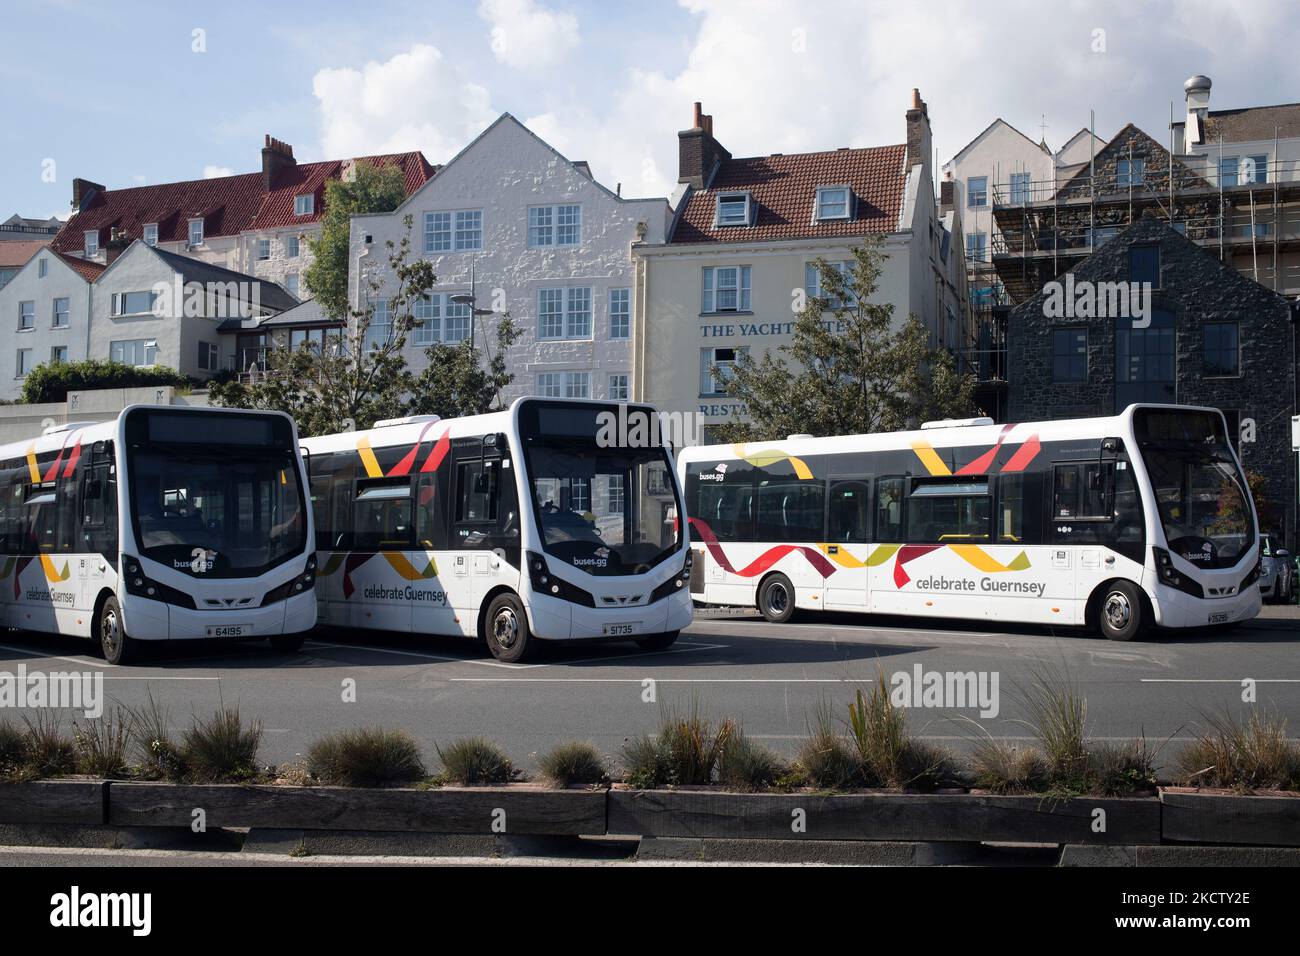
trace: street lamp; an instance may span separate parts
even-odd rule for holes
[[[498,314],[493,309],[480,309],[476,307],[475,284],[475,273],[472,266],[471,271],[471,289],[469,293],[461,293],[453,294],[448,298],[452,303],[469,306],[471,315],[471,348],[476,348],[476,317]]]

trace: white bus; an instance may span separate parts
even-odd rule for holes
[[[918,431],[687,448],[678,457],[696,559],[690,588],[697,602],[757,607],[768,621],[785,622],[800,608],[1087,626],[1114,640],[1133,640],[1152,625],[1173,628],[1235,625],[1258,614],[1260,549],[1256,512],[1220,411],[1206,408],[1134,405],[1115,417],[997,425],[986,419],[929,423]]]
[[[693,615],[688,589],[690,552],[680,520],[680,494],[668,448],[601,432],[601,421],[657,414],[651,408],[580,400],[518,399],[505,411],[456,419],[419,416],[378,423],[374,429],[306,439],[302,443],[311,482],[320,569],[317,591],[322,624],[482,639],[497,659],[511,663],[527,656],[537,641],[623,639],[654,650],[668,647]]]
[[[112,422],[68,424],[49,428],[38,438],[0,446],[0,587],[5,626],[86,637],[99,641],[104,657],[112,664],[130,663],[141,641],[204,638],[268,638],[277,650],[296,651],[315,622],[313,529],[294,423],[281,413],[157,406],[129,406]]]

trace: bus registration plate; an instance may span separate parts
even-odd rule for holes
[[[212,638],[231,638],[251,635],[253,629],[251,624],[236,624],[232,625],[206,625],[206,636]]]
[[[1209,614],[1208,619],[1208,623],[1212,625],[1217,624],[1223,624],[1228,622],[1229,616],[1227,612],[1214,612]]]
[[[640,630],[641,622],[629,622],[627,623],[611,623],[602,625],[602,633],[606,636],[624,636],[633,634]]]

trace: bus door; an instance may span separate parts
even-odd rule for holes
[[[348,600],[353,626],[390,630],[410,631],[412,624],[412,605],[407,590],[410,580],[405,570],[407,554],[411,549],[413,536],[412,479],[408,477],[360,478],[355,483],[352,530],[352,568],[347,576],[353,593]]]
[[[493,434],[467,441],[453,441],[452,498],[449,519],[450,526],[451,566],[443,571],[443,579],[452,607],[460,612],[462,631],[473,634],[473,623],[487,593],[500,583],[518,590],[522,565],[520,511],[515,467],[504,434]]]
[[[1061,602],[1049,600],[1055,596],[1070,601],[1070,615],[1067,621],[1065,607],[1052,618],[1063,623],[1083,624],[1086,600],[1094,588],[1104,580],[1115,575],[1115,557],[1107,546],[1113,536],[1115,521],[1115,482],[1118,442],[1109,438],[1100,444],[1095,459],[1053,463],[1052,494],[1051,551],[1047,599],[1055,606]]]
[[[822,548],[835,570],[826,578],[823,605],[830,609],[863,610],[868,606],[868,570],[866,562],[871,537],[870,476],[830,476],[828,489],[826,525],[827,533]]]

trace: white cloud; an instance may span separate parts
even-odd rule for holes
[[[230,176],[234,174],[232,169],[228,167],[211,164],[203,166],[202,178],[207,179],[217,178]]]
[[[562,62],[566,55],[578,46],[580,40],[578,20],[572,13],[551,11],[533,0],[481,0],[478,10],[480,17],[490,25],[490,44],[497,61],[517,69],[535,70]]]
[[[313,76],[313,91],[318,101],[322,125],[322,148],[324,156],[336,158],[420,149],[432,163],[446,162],[496,117],[487,88],[469,80],[457,67],[448,63],[438,49],[428,44],[418,44],[384,62],[368,62],[361,68],[325,68]]]

